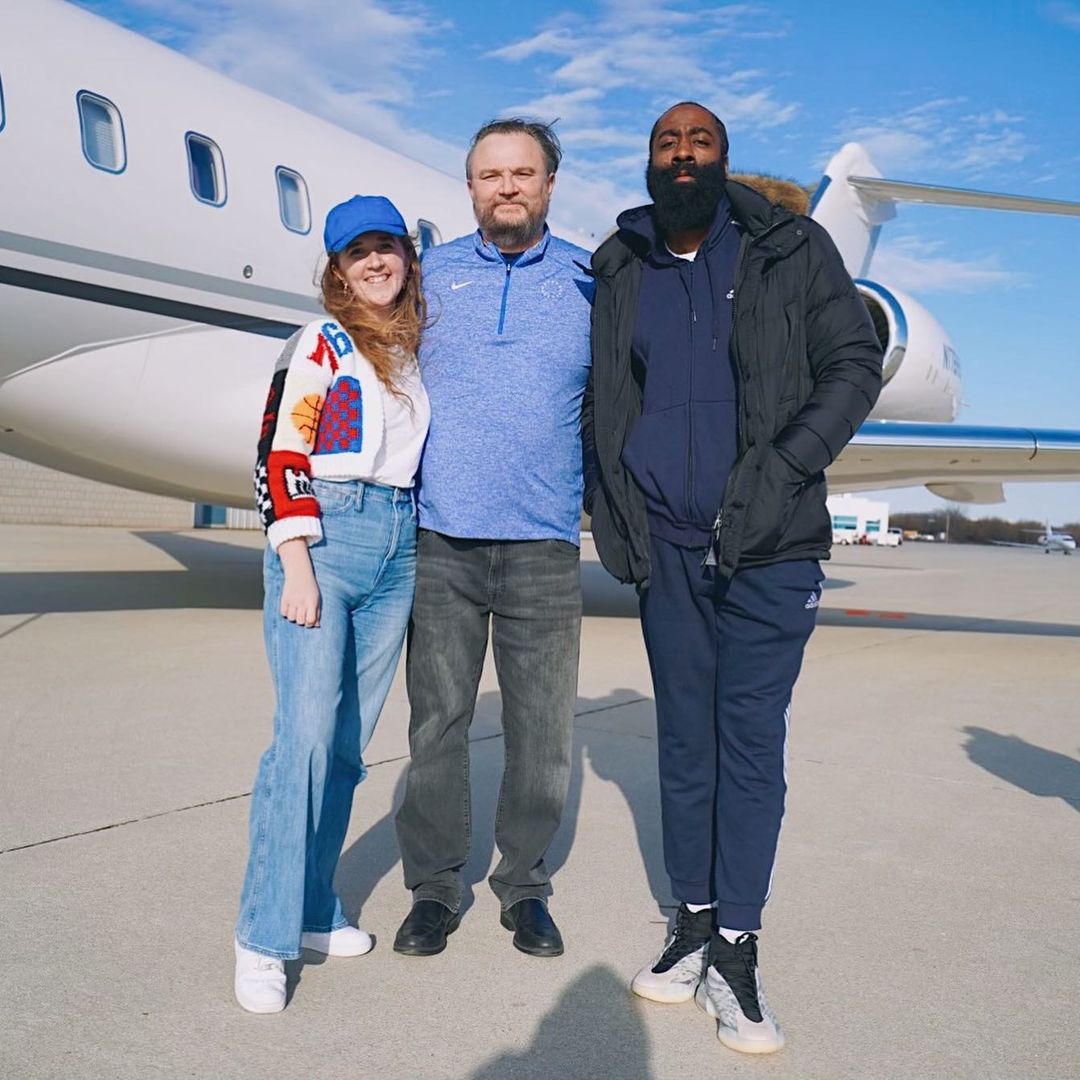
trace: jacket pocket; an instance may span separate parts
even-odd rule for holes
[[[778,550],[815,547],[826,551],[831,544],[832,530],[831,517],[826,506],[827,486],[823,472],[807,479],[800,485],[798,497],[778,539]]]
[[[794,518],[802,493],[802,480],[782,456],[774,449],[770,449],[762,463],[754,493],[749,501],[741,546],[744,555],[763,556],[772,554]]]
[[[591,518],[591,531],[595,548],[602,564],[609,573],[622,583],[631,580],[629,546],[617,525],[605,491],[598,489],[594,500]]]

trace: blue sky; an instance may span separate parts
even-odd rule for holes
[[[657,114],[674,101],[692,97],[712,107],[729,125],[733,169],[762,170],[812,183],[831,153],[853,138],[865,144],[884,175],[896,178],[1080,200],[1080,2],[830,3],[765,2],[718,5],[686,0],[631,0],[575,4],[529,0],[443,3],[373,0],[80,0],[83,6],[188,54],[211,67],[458,175],[470,133],[485,119],[510,110],[556,119],[566,154],[552,216],[587,232],[605,234],[617,210],[643,200],[642,173],[647,132]],[[887,228],[869,276],[912,292],[946,327],[963,363],[966,423],[1080,427],[1080,272],[1080,219],[906,206]],[[1080,521],[1080,485],[1008,485],[1006,505],[972,512]],[[942,505],[923,490],[889,494],[893,509],[922,509]]]

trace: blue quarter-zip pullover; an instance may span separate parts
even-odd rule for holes
[[[730,348],[735,274],[741,240],[726,195],[720,201],[712,229],[691,261],[672,254],[658,235],[651,207],[626,212],[618,217],[618,227],[647,237],[652,247],[644,262],[631,355],[637,377],[644,380],[642,413],[625,445],[622,460],[644,492],[651,534],[684,547],[705,546],[722,503],[726,479],[737,454],[737,395]]]
[[[423,336],[419,359],[422,378],[431,404],[432,420],[421,464],[418,491],[419,525],[458,538],[505,540],[563,539],[578,544],[582,493],[581,404],[590,366],[589,325],[594,283],[585,271],[589,253],[545,231],[541,241],[512,260],[484,241],[479,231],[427,251],[423,258],[423,284],[432,324]]]

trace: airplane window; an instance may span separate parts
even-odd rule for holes
[[[311,227],[310,204],[306,182],[300,174],[292,170],[279,166],[276,170],[280,215],[283,223],[288,230],[303,234],[309,232]]]
[[[225,203],[227,195],[223,157],[217,144],[205,136],[190,132],[185,137],[186,142],[191,186],[196,199],[219,207]]]
[[[83,152],[89,162],[98,169],[114,173],[121,173],[126,166],[126,150],[122,119],[116,106],[106,98],[82,90],[77,96]]]
[[[419,243],[421,254],[430,248],[442,243],[441,233],[437,226],[433,223],[424,219],[419,219],[417,223],[417,230],[419,238]]]

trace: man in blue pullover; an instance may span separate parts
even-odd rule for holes
[[[564,952],[560,934],[546,907],[551,888],[544,855],[560,822],[569,781],[571,732],[577,680],[581,607],[579,527],[583,488],[580,410],[590,364],[589,325],[593,283],[586,270],[589,253],[551,235],[545,223],[560,156],[558,141],[548,126],[512,118],[486,124],[474,137],[465,168],[479,230],[428,252],[423,259],[424,288],[432,324],[423,337],[419,368],[431,403],[431,426],[420,469],[416,592],[407,653],[411,757],[405,796],[396,820],[406,885],[413,893],[413,907],[397,933],[394,949],[412,956],[440,953],[457,922],[470,839],[468,735],[490,630],[502,701],[505,765],[494,831],[501,858],[489,880],[516,948],[535,956],[555,956]]]
[[[741,1052],[765,1053],[781,1049],[784,1035],[765,998],[757,965],[757,934],[769,892],[784,806],[786,738],[790,699],[817,611],[831,534],[824,471],[866,417],[881,387],[881,348],[862,302],[828,234],[815,222],[726,177],[727,133],[717,116],[696,103],[682,102],[662,114],[651,131],[646,178],[653,204],[626,211],[592,260],[597,285],[592,326],[593,366],[582,419],[590,467],[585,498],[597,551],[611,573],[638,586],[644,636],[655,688],[664,852],[673,895],[681,902],[673,930],[655,959],[634,976],[633,992],[659,1002],[696,1002],[715,1018],[720,1042]]]

